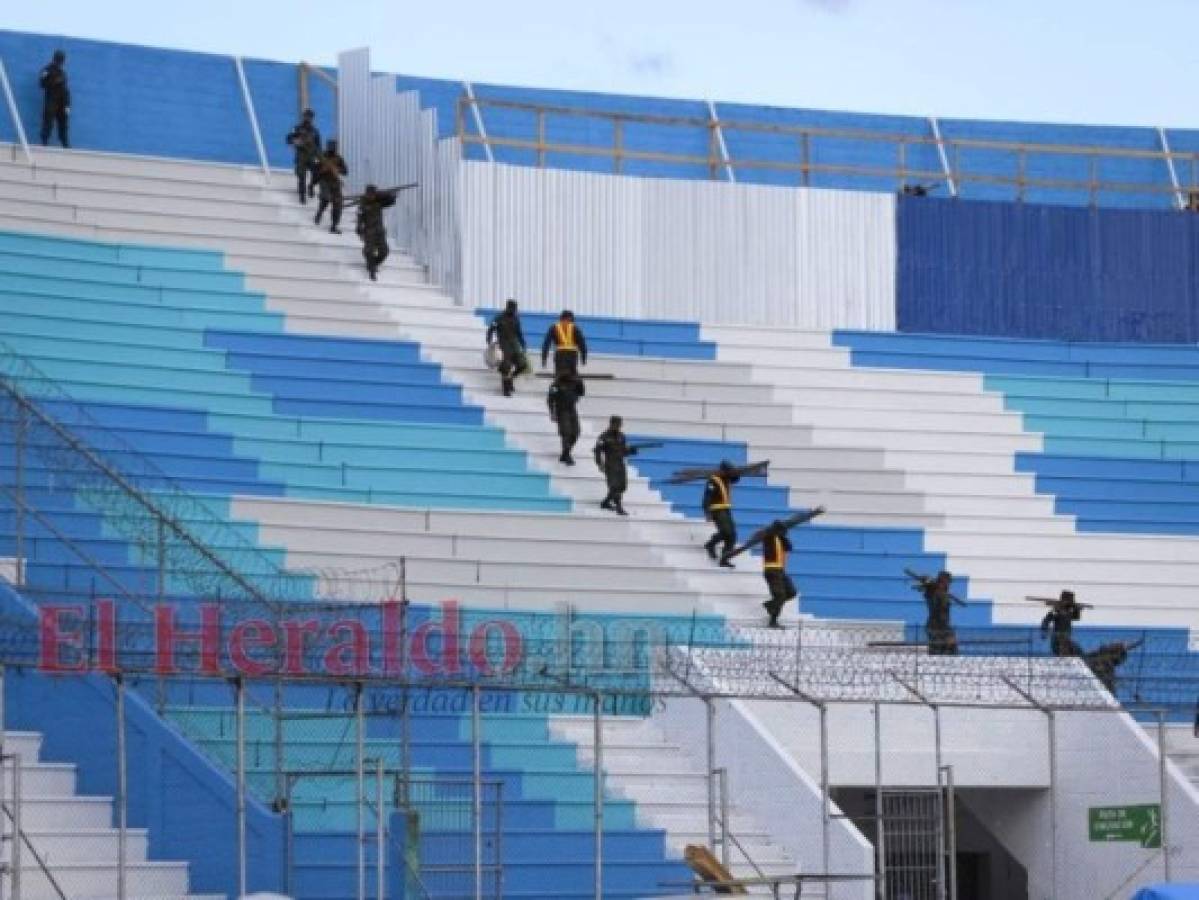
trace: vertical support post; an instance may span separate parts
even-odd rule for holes
[[[624,127],[624,120],[618,117],[614,120],[613,127],[613,151],[614,155],[613,164],[614,174],[621,174],[623,167]]]
[[[236,770],[236,842],[238,887],[239,897],[247,894],[247,842],[246,819],[246,765],[245,742],[245,690],[244,679],[240,677],[234,678],[235,702]]]
[[[156,544],[155,548],[156,568],[156,576],[155,590],[156,608],[164,604],[166,591],[166,530],[165,521],[160,515],[156,521]],[[160,715],[164,714],[167,703],[166,673],[160,673],[157,680],[156,691],[157,710]]]
[[[114,675],[114,684],[116,695],[116,745],[117,767],[117,791],[116,802],[118,838],[117,883],[118,900],[127,900],[127,846],[128,824],[128,782],[127,777],[125,687],[124,679],[121,673]]]
[[[931,704],[934,720],[934,733],[935,779],[938,789],[938,800],[940,813],[937,824],[937,857],[936,861],[937,883],[937,900],[947,900],[947,887],[945,849],[944,794],[942,780],[942,745],[940,707],[936,704]]]
[[[883,796],[881,720],[881,707],[879,701],[874,702],[874,757],[875,779],[876,862],[876,900],[883,900],[887,897],[886,888],[885,825]]]
[[[536,112],[537,152],[537,168],[544,168],[546,163],[546,149],[545,151],[546,136],[545,109],[538,108]]]
[[[811,149],[810,142],[810,133],[804,132],[801,137],[801,185],[807,188],[810,184]]]
[[[406,587],[406,557],[401,557],[400,564],[401,595],[400,602],[400,676],[402,680],[400,721],[401,737],[401,803],[406,810],[410,804],[411,760],[410,734],[410,698],[408,682],[408,640],[407,636],[409,604]]]
[[[731,183],[735,183],[736,180],[723,130],[713,101],[706,101],[709,113],[711,125],[713,129],[727,179]]]
[[[2,60],[0,60],[0,87],[2,87],[8,109],[20,144],[28,164],[32,165],[34,161],[17,105],[15,101],[8,76]]]
[[[830,846],[831,820],[829,781],[829,770],[827,704],[822,702],[818,704],[820,730],[820,776],[822,807],[821,833],[822,873],[829,874],[831,865],[831,850]]]
[[[958,184],[950,167],[937,117],[928,117],[929,124],[936,146],[950,196],[954,198],[958,197]]]
[[[1157,717],[1157,739],[1159,759],[1159,790],[1161,843],[1163,859],[1163,875],[1165,883],[1170,883],[1172,879],[1172,866],[1170,858],[1170,846],[1168,838],[1168,826],[1169,822],[1168,805],[1168,766],[1165,748],[1165,712],[1162,708],[1156,711]]]
[[[294,844],[294,815],[292,807],[292,800],[294,777],[290,774],[285,777],[285,789],[286,803],[284,813],[285,818],[284,845],[284,874],[283,881],[285,894],[289,895],[293,894]]]
[[[902,193],[904,188],[907,184],[907,145],[906,140],[900,138],[897,144],[897,154],[898,184],[899,192]]]
[[[721,863],[726,870],[730,870],[731,862],[731,843],[730,838],[728,773],[727,769],[722,767],[719,772],[720,797],[719,795],[721,831]]]
[[[706,724],[706,750],[708,823],[709,849],[714,851],[716,843],[716,801],[715,770],[716,770],[714,729],[715,725],[715,711],[712,699],[708,697],[704,697]]]
[[[4,900],[5,894],[5,877],[6,871],[2,860],[7,832],[7,822],[8,818],[4,813],[6,792],[5,765],[6,756],[5,739],[5,730],[6,724],[4,698],[5,674],[4,666],[0,663],[0,900]]]
[[[285,764],[283,714],[283,687],[282,676],[278,675],[274,684],[273,711],[274,764],[276,775],[276,801],[285,801],[284,795],[285,789]],[[290,804],[285,802],[281,805],[285,812],[290,812]],[[283,666],[279,665],[279,671],[283,671]]]
[[[15,531],[15,577],[17,585],[24,585],[26,568],[24,543],[25,531],[24,466],[24,454],[28,413],[23,403],[18,399],[16,403],[16,426],[14,438],[15,464],[14,503]]]
[[[1090,153],[1089,173],[1088,199],[1090,207],[1096,208],[1098,203],[1098,164],[1099,158],[1096,152]]]
[[[309,86],[308,75],[309,65],[305,62],[301,62],[297,67],[297,77],[298,103],[297,116],[301,116],[304,110],[310,106]]]
[[[1166,166],[1170,182],[1174,192],[1176,209],[1184,209],[1186,205],[1185,195],[1181,189],[1178,175],[1173,156],[1165,129],[1158,126],[1156,130]]]
[[[164,602],[166,590],[166,528],[164,518],[158,517],[156,524],[156,602],[159,606]]]
[[[263,142],[258,120],[246,77],[241,56],[233,56],[244,103],[250,124],[257,152],[263,172],[265,183],[269,184],[271,179],[269,161]]]
[[[471,715],[472,753],[472,820],[473,842],[474,894],[475,900],[483,900],[483,876],[482,853],[483,831],[482,792],[481,714],[481,690],[479,684],[474,684],[471,689],[472,694]]]
[[[1047,710],[1048,732],[1050,827],[1050,872],[1051,896],[1057,896],[1058,882],[1058,798],[1056,716],[1054,710]]]
[[[1018,150],[1017,199],[1018,203],[1025,201],[1025,186],[1027,163],[1027,155],[1026,148],[1022,147]]]
[[[594,900],[603,900],[603,852],[604,848],[603,831],[604,808],[603,773],[603,696],[597,691],[594,696],[595,704],[593,725],[594,729],[594,785]]]
[[[10,756],[13,767],[13,785],[12,792],[13,800],[12,821],[13,835],[10,853],[11,867],[11,900],[22,900],[23,837],[22,818],[23,795],[22,758],[18,752]],[[0,764],[0,772],[4,768]]]
[[[384,792],[385,770],[383,757],[380,755],[376,760],[376,822],[375,845],[376,881],[375,900],[385,900],[386,876],[385,861],[388,855],[385,820],[385,797]]]
[[[355,687],[355,767],[356,789],[356,826],[357,848],[356,860],[357,872],[357,900],[366,900],[367,863],[366,856],[366,845],[367,841],[365,817],[366,794],[365,783],[365,727],[364,688],[362,682],[356,682]]]
[[[947,825],[946,831],[947,841],[944,850],[947,861],[948,875],[948,900],[957,900],[956,843],[956,804],[953,765],[946,765],[944,769],[945,775],[944,814]]]
[[[463,85],[464,92],[469,102],[477,132],[482,141],[485,157],[488,163],[494,163],[494,155],[487,134],[479,105],[476,99],[470,82],[464,80]]]

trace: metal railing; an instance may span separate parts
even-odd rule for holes
[[[105,517],[107,523],[137,550],[140,560],[153,566],[159,574],[155,594],[159,599],[168,593],[167,575],[182,581],[198,595],[255,602],[270,610],[279,601],[307,595],[310,578],[285,572],[271,558],[201,499],[186,490],[120,434],[97,421],[84,406],[28,360],[0,341],[0,435],[11,436],[15,459],[11,493],[17,506],[15,541],[20,559],[26,537],[23,518],[28,510],[28,472],[36,463],[47,476],[50,491],[74,491],[84,505]],[[253,573],[247,574],[226,556],[253,563]],[[213,549],[218,540],[223,550]]]
[[[0,90],[3,94],[8,113],[13,125],[16,136],[28,163],[32,165],[34,160],[24,127],[3,60],[0,58]]]
[[[913,135],[854,129],[839,129],[710,118],[628,113],[462,95],[457,103],[456,132],[464,147],[503,148],[531,153],[537,167],[545,167],[550,154],[610,159],[615,175],[624,172],[628,162],[697,167],[713,180],[743,172],[774,172],[793,176],[796,186],[812,186],[822,176],[868,180],[877,189],[879,181],[891,183],[898,192],[915,185],[945,185],[955,197],[970,185],[1008,187],[1021,202],[1033,189],[1082,195],[1095,206],[1103,193],[1162,197],[1181,206],[1181,196],[1199,189],[1199,153],[1076,145]],[[640,125],[706,134],[706,153],[643,149],[629,145],[628,138]],[[515,137],[470,130],[467,116],[480,117],[488,107],[527,118],[532,137]],[[783,159],[726,154],[728,135],[778,139],[791,143],[792,155]],[[601,124],[612,136],[606,143],[583,143],[549,138],[550,121],[566,119]],[[1164,181],[1134,181],[1104,177],[1104,163],[1160,163]],[[837,154],[837,148],[890,154],[890,164],[825,160]],[[1081,173],[1062,178],[1042,171],[1068,162]],[[1001,171],[981,171],[980,161],[986,159]],[[936,163],[935,168],[918,162],[922,157]]]

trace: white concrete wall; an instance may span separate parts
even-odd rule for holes
[[[462,233],[462,302],[468,306],[497,305],[514,296],[528,309],[557,310],[565,306],[590,314],[814,328],[895,328],[895,200],[890,195],[619,176],[463,161],[459,180]]]
[[[1091,843],[1088,831],[1088,811],[1090,807],[1159,804],[1161,795],[1155,728],[1145,731],[1126,714],[1056,713],[1058,758],[1055,800],[1057,824],[1056,887],[1053,873],[1051,791],[965,791],[961,799],[1029,871],[1030,900],[1089,900],[1132,897],[1138,887],[1165,879],[1162,851],[1122,842]],[[1169,848],[1173,881],[1199,881],[1199,795],[1174,764],[1167,765],[1165,845]],[[1013,734],[1012,743],[1022,743],[1022,735]]]
[[[1030,710],[941,708],[942,764],[954,766],[955,784],[965,787],[1041,788],[1049,784],[1047,731],[1043,714]],[[936,784],[936,757],[933,714],[926,706],[914,705],[881,705],[883,753],[883,783],[892,787],[931,786]],[[872,787],[876,782],[875,770],[873,706],[862,704],[829,705],[828,718],[830,783],[835,787]],[[783,748],[813,777],[818,777],[820,762],[819,713],[809,704],[748,701],[749,706]]]
[[[801,864],[801,872],[823,872],[822,833],[822,802],[819,782],[779,745],[758,715],[744,701],[716,700],[715,765],[727,768],[730,793],[740,805],[754,809],[763,821],[771,824],[771,838],[786,847]],[[829,869],[832,873],[874,873],[873,846],[850,821],[834,817],[830,826]],[[706,741],[707,729],[704,704],[696,699],[667,699],[661,712],[654,716],[656,724],[675,742],[692,744]],[[873,881],[829,885],[829,900],[870,900],[874,893]],[[841,812],[833,805],[833,816]]]

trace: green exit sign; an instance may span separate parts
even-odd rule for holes
[[[1091,842],[1134,842],[1147,849],[1161,848],[1161,810],[1158,804],[1090,808],[1088,812],[1089,838]]]

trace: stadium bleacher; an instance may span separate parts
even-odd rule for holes
[[[760,687],[765,707],[811,680],[843,678],[846,703],[920,703],[937,715],[935,781],[942,779],[940,704],[983,708],[956,760],[968,789],[1052,788],[1041,776],[1002,771],[987,743],[1013,727],[986,708],[1030,701],[1012,679],[1045,680],[1044,704],[1112,703],[1078,660],[1054,660],[1035,630],[1045,609],[1026,600],[1070,586],[1096,607],[1074,634],[1085,645],[1149,638],[1130,659],[1116,699],[1169,712],[1173,752],[1194,762],[1182,725],[1192,714],[1196,619],[1199,351],[1184,345],[1032,341],[1000,336],[804,330],[579,314],[593,356],[585,401],[578,467],[563,468],[539,378],[522,378],[510,399],[482,363],[485,327],[502,297],[457,298],[428,281],[423,261],[397,251],[376,285],[364,282],[355,238],[313,229],[283,170],[264,182],[240,132],[192,145],[189,130],[222,122],[233,73],[224,58],[70,41],[73,59],[116,61],[133,72],[176,65],[207,83],[197,120],[121,137],[96,121],[78,130],[79,152],[39,150],[33,167],[10,145],[0,160],[0,374],[11,389],[120,471],[153,473],[136,481],[149,506],[134,513],[65,469],[61,447],[22,444],[24,423],[9,421],[1,439],[0,558],[23,598],[48,604],[96,599],[98,572],[116,592],[191,606],[208,598],[186,566],[155,571],[153,504],[186,494],[203,508],[178,520],[253,589],[325,615],[397,598],[377,576],[400,561],[415,628],[438,625],[452,599],[468,627],[500,618],[528,638],[559,618],[602,635],[628,628],[676,634],[689,652],[681,685],[736,696],[747,659],[796,680]],[[191,758],[189,774],[147,778],[147,792],[228,806],[243,764],[256,828],[276,835],[286,814],[290,855],[262,839],[260,887],[283,888],[276,869],[287,868],[294,896],[341,900],[378,856],[354,831],[383,825],[352,770],[363,754],[392,774],[460,784],[479,772],[504,798],[488,849],[503,872],[502,897],[556,898],[673,896],[690,877],[684,850],[714,838],[713,751],[658,708],[594,718],[584,709],[525,708],[481,715],[476,736],[470,710],[427,711],[368,719],[359,749],[342,687],[304,685],[252,691],[243,746],[227,685],[197,681],[166,688],[136,683],[140,735]],[[113,897],[112,759],[87,754],[87,712],[61,713],[78,697],[31,678],[18,680],[3,724],[28,769],[38,844],[80,900]],[[737,700],[728,716],[744,727],[747,767],[767,746],[795,805],[814,815],[799,829],[745,784],[730,806],[733,871],[783,876],[873,865],[865,833],[838,812],[796,747],[812,730]],[[704,555],[700,487],[667,482],[679,467],[770,458],[769,478],[744,480],[736,490],[740,534],[819,503],[829,514],[795,531],[788,570],[801,590],[780,635],[760,627],[765,592],[756,555],[722,572]],[[716,104],[720,120],[860,132],[812,138],[812,163],[887,168],[896,149],[879,135],[907,137],[907,169],[940,168],[927,120]],[[153,805],[135,807],[130,897],[228,896],[233,872],[213,866],[206,847]],[[708,119],[708,104],[474,85],[489,137],[531,141],[540,127],[528,104],[580,111]],[[433,896],[473,897],[475,873],[459,859],[477,827],[445,795],[421,803],[423,865],[454,870]],[[1157,150],[1155,131],[940,121],[945,136]],[[634,457],[626,521],[599,509],[604,483],[587,456],[609,415],[621,415],[631,436],[663,444]],[[954,570],[962,657],[924,656],[925,604],[904,573]],[[1165,207],[1175,202],[1159,159],[1127,157],[1106,168],[1099,206]],[[547,139],[597,147],[596,155],[547,152],[546,166],[609,173],[615,119],[548,113]],[[625,148],[706,157],[710,129],[630,119],[620,127]],[[253,62],[249,81],[273,107],[264,127],[282,131],[294,67]],[[461,90],[455,82],[396,77],[396,90],[415,90],[452,134]],[[729,128],[731,156],[793,160],[793,137]],[[1058,153],[1031,162],[1030,177],[1088,180],[1091,157]],[[623,175],[711,179],[710,165],[627,160]],[[894,192],[891,176],[812,173],[806,185]],[[25,68],[51,41],[2,33],[0,58]],[[962,172],[990,176],[1012,168],[1011,152],[964,153]],[[888,764],[919,786],[911,735],[928,731],[909,722]],[[1077,206],[1089,193],[1032,187],[1020,199]],[[964,181],[962,197],[1010,201],[1012,187]],[[736,172],[739,181],[790,186],[798,180],[767,167]],[[534,357],[553,314],[525,312],[524,327]],[[497,144],[498,163],[537,166],[537,151]],[[1179,829],[1191,821],[1194,790],[1180,780]],[[129,98],[129,117],[161,96],[149,88]],[[895,676],[914,660],[925,694]],[[1147,740],[1129,724],[1140,763],[1151,759]],[[844,885],[804,896],[863,897]],[[1119,191],[1120,183],[1156,184],[1158,193]],[[54,897],[52,884],[36,882],[26,896]],[[586,679],[567,686],[581,695],[604,684]],[[597,889],[596,824],[605,850]],[[286,165],[286,151],[272,144],[268,163]],[[463,146],[465,159],[483,159],[478,142]],[[986,642],[1021,644],[1010,657]],[[279,804],[287,771],[300,776]],[[393,789],[367,776],[368,793]]]

